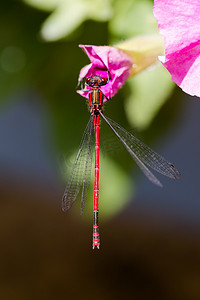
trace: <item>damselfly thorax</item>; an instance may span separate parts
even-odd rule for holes
[[[86,80],[86,86],[90,87],[84,91],[90,91],[89,94],[88,98],[89,100],[89,106],[91,114],[98,114],[100,110],[101,112],[103,108],[103,101],[104,97],[108,100],[101,90],[101,86],[106,85],[109,81],[109,77],[106,79],[99,76],[94,76],[90,77],[87,77]]]

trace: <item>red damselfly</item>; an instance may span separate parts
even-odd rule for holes
[[[85,90],[90,92],[88,97],[91,116],[84,132],[80,147],[74,164],[71,173],[71,175],[65,190],[62,201],[62,207],[64,211],[68,210],[76,199],[82,185],[81,211],[81,215],[83,212],[88,192],[92,166],[93,150],[95,145],[95,168],[94,191],[93,222],[93,241],[92,246],[99,249],[100,245],[99,227],[98,223],[99,199],[99,131],[100,117],[102,117],[108,125],[114,132],[123,144],[137,164],[150,181],[159,186],[163,186],[160,182],[148,168],[149,167],[158,172],[173,179],[178,179],[181,175],[174,165],[158,154],[127,131],[114,121],[107,117],[103,113],[103,101],[104,97],[109,100],[103,93],[101,90],[101,86],[106,85],[110,80],[97,76],[86,77],[86,81],[85,85],[89,88]]]

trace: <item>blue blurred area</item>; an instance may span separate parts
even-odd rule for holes
[[[177,223],[181,222],[187,226],[191,226],[195,231],[199,232],[200,226],[200,201],[199,178],[200,156],[200,142],[199,135],[200,121],[199,117],[200,107],[200,103],[199,99],[185,95],[182,100],[183,102],[182,112],[178,119],[175,123],[171,131],[163,137],[162,145],[153,146],[157,151],[173,163],[174,163],[181,173],[181,177],[180,180],[172,181],[160,175],[159,178],[163,184],[163,188],[157,188],[145,179],[141,174],[134,201],[131,206],[131,213],[136,214],[140,212],[150,214],[153,218],[156,216],[160,218],[160,222],[164,222],[169,221]]]
[[[1,142],[0,153],[0,177],[11,182],[13,181],[19,184],[19,188],[29,184],[30,189],[34,190],[36,185],[43,186],[44,190],[48,185],[50,189],[57,189],[59,185],[59,178],[57,166],[57,161],[53,145],[50,134],[50,116],[46,107],[43,106],[40,95],[32,90],[27,90],[25,92],[12,97],[15,99],[9,99],[0,112],[0,120],[1,124],[0,129],[0,138]]]
[[[174,181],[158,175],[163,184],[163,188],[159,188],[153,185],[138,171],[139,178],[138,182],[137,191],[131,204],[125,211],[131,218],[139,214],[148,214],[150,218],[159,217],[161,222],[179,221],[199,229],[200,227],[200,214],[199,169],[200,161],[199,156],[200,150],[199,129],[200,125],[199,116],[199,110],[200,104],[198,99],[184,96],[182,100],[184,104],[182,108],[182,112],[173,127],[173,131],[169,130],[167,134],[164,136],[160,145],[155,145],[154,149],[176,165],[181,170],[181,176],[180,180]],[[57,152],[53,150],[53,138],[50,131],[50,115],[43,105],[39,95],[35,92],[31,91],[25,93],[17,96],[16,101],[9,101],[0,112],[0,118],[2,126],[0,128],[0,138],[1,142],[0,153],[0,177],[10,178],[18,182],[23,186],[26,182],[33,190],[38,185],[44,189],[49,185],[49,189],[54,189],[62,193],[63,182],[61,179],[61,170],[59,170],[59,158]],[[58,205],[61,199],[55,199]]]

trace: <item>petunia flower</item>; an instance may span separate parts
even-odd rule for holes
[[[130,57],[124,52],[114,47],[106,46],[79,45],[86,53],[91,60],[90,64],[82,68],[80,72],[78,81],[81,82],[84,77],[92,76],[96,75],[109,80],[107,85],[101,87],[101,89],[104,94],[108,99],[112,98],[121,87],[129,76],[131,71],[130,71],[133,63]],[[87,98],[88,96],[88,92],[84,92],[80,90],[78,93]],[[106,98],[103,99],[106,101]]]
[[[108,79],[108,83],[100,88],[104,94],[108,99],[112,98],[123,85],[127,79],[152,64],[155,63],[159,54],[161,55],[163,51],[163,45],[162,40],[159,36],[155,35],[151,36],[145,36],[128,40],[114,47],[112,46],[79,45],[79,47],[83,49],[88,56],[91,62],[89,65],[87,65],[81,69],[78,80],[80,84],[85,77],[95,76],[99,76],[103,78]],[[77,92],[84,97],[88,98],[88,92],[84,90],[85,91],[79,90]],[[106,98],[103,99],[106,101]]]
[[[160,34],[164,36],[165,44],[165,57],[160,57],[160,60],[172,76],[172,80],[188,94],[193,95],[200,96],[200,0],[154,0],[154,15],[158,23]]]

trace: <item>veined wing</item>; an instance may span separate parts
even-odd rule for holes
[[[91,173],[93,157],[94,139],[94,116],[91,116],[92,122],[91,126],[90,127],[89,136],[87,146],[88,144],[87,151],[85,162],[84,175],[82,192],[81,205],[81,215],[83,214],[84,206],[85,208],[85,204],[87,197],[89,188]]]
[[[157,185],[162,186],[160,182],[147,167],[147,166],[151,168],[164,175],[177,180],[180,176],[179,172],[173,164],[169,162],[164,158],[160,155],[155,152],[149,147],[143,143],[123,128],[118,124],[101,113],[102,117],[118,137],[124,145],[130,154],[144,173],[148,178],[152,182]]]
[[[62,207],[63,211],[67,211],[71,207],[73,203],[76,199],[80,190],[82,183],[83,185],[82,195],[81,208],[81,214],[84,207],[85,200],[87,197],[91,172],[92,161],[93,127],[93,116],[91,116],[83,135],[78,153],[75,160],[74,164],[72,168],[71,174],[64,193],[62,200]]]

